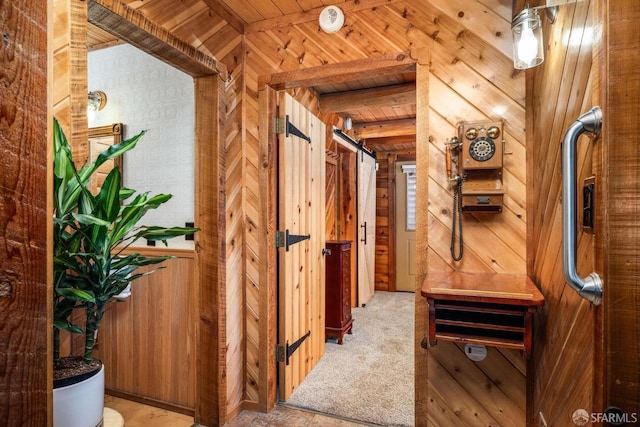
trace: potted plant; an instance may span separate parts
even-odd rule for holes
[[[90,192],[90,182],[95,173],[106,161],[113,159],[134,148],[146,131],[110,147],[99,155],[96,160],[85,165],[78,171],[73,161],[70,147],[58,122],[54,119],[54,176],[53,180],[54,220],[53,234],[54,252],[53,332],[54,342],[54,424],[67,427],[96,425],[101,423],[104,391],[104,374],[101,362],[94,359],[92,353],[98,328],[108,305],[132,282],[161,268],[156,266],[151,271],[138,272],[139,267],[159,264],[172,256],[150,257],[124,251],[139,239],[167,242],[168,239],[196,232],[197,228],[147,226],[138,224],[145,213],[166,203],[172,196],[168,194],[150,195],[122,187],[119,167],[113,167],[96,195]],[[60,358],[60,334],[62,330],[84,335],[84,356]],[[92,387],[99,392],[98,402],[81,404],[76,400],[89,392],[76,390],[76,380],[96,383]],[[59,417],[76,414],[80,418],[79,425],[70,420],[62,421]],[[79,410],[94,406],[96,415],[78,414]],[[84,314],[79,322],[72,314],[79,310]],[[62,390],[71,391],[70,397],[62,398]]]

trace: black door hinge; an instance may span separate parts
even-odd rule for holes
[[[310,329],[308,332],[297,340],[290,346],[287,340],[285,346],[277,345],[276,344],[275,355],[276,362],[285,362],[286,365],[289,365],[290,357],[311,334]]]
[[[309,143],[311,143],[311,138],[306,135],[290,122],[289,115],[286,115],[284,119],[280,117],[274,117],[275,133],[280,134],[284,133],[288,138],[291,134],[305,140]]]
[[[310,234],[304,235],[296,235],[290,234],[288,229],[284,232],[280,231],[276,231],[275,236],[275,242],[276,248],[285,247],[287,252],[289,251],[289,247],[294,244],[296,244],[302,241],[310,239]]]

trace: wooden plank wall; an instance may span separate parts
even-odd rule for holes
[[[390,180],[394,178],[395,168],[395,154],[377,153],[377,161],[379,166],[376,176],[376,224],[375,247],[375,290],[390,291],[395,291],[395,264],[392,263],[392,256],[395,252],[392,247],[391,243],[394,233],[393,227],[395,223],[393,204],[394,200],[394,187],[390,185]]]
[[[355,243],[357,238],[357,232],[358,228],[356,210],[356,194],[357,190],[356,181],[356,163],[357,157],[356,153],[346,149],[340,149],[340,156],[341,170],[340,177],[340,200],[339,221],[340,229],[339,238],[343,240],[348,240]],[[357,262],[351,262],[351,307],[357,306]]]
[[[383,291],[396,291],[395,257],[395,229],[396,225],[395,216],[395,186],[396,180],[395,169],[397,161],[415,161],[416,157],[415,151],[381,152],[377,153],[379,167],[376,177],[376,253],[375,280],[375,289]]]
[[[63,0],[54,2],[54,9],[53,46],[54,80],[53,91],[53,114],[58,120],[72,148],[74,160],[83,162],[88,154],[88,125],[86,112],[88,99],[88,86],[86,74],[87,64],[87,9],[86,2],[81,0]]]
[[[428,271],[452,270],[472,272],[524,273],[526,269],[525,165],[524,74],[514,73],[512,63],[498,43],[488,42],[481,33],[463,27],[459,19],[451,15],[444,16],[431,7],[415,9],[415,25],[429,35],[436,35],[431,53],[429,87],[428,227]],[[428,350],[426,403],[426,420],[417,420],[419,424],[440,425],[524,425],[526,408],[526,368],[520,352],[490,348],[484,361],[475,363],[465,357],[461,347],[451,343],[442,342]],[[503,211],[499,214],[463,214],[464,256],[460,262],[453,262],[450,252],[452,195],[447,183],[444,159],[444,141],[456,134],[456,124],[460,121],[486,120],[501,117],[504,121],[505,152],[512,153],[504,157],[503,180],[506,189]],[[490,21],[494,26],[501,21],[508,25],[511,16],[494,9]],[[418,262],[425,257],[419,252],[417,258]],[[439,1],[437,7],[449,8]],[[467,13],[473,14],[471,6]],[[417,390],[419,396],[425,395]]]
[[[195,404],[195,340],[196,311],[192,308],[197,305],[194,281],[195,257],[193,250],[168,250],[160,248],[144,248],[140,253],[150,256],[173,255],[179,258],[166,261],[162,264],[164,268],[151,275],[139,279],[133,283],[131,296],[121,302],[112,304],[105,314],[99,334],[94,356],[102,359],[106,367],[105,374],[106,389],[109,393],[143,401],[150,401],[193,415]],[[139,348],[145,348],[144,352],[134,351]]]
[[[347,17],[347,23],[358,37],[346,37],[341,33],[330,36],[319,32],[315,22],[247,34],[247,85],[249,94],[253,85],[248,75],[261,76],[265,70],[285,71],[402,51],[417,45],[430,45],[435,37],[434,55],[441,59],[433,70],[431,82],[435,88],[430,99],[432,106],[432,156],[439,165],[430,174],[439,190],[432,193],[431,207],[433,229],[429,231],[435,269],[454,268],[469,271],[486,271],[525,272],[525,252],[524,75],[514,74],[511,61],[503,52],[504,46],[494,47],[485,35],[474,34],[473,26],[458,17],[458,9],[453,10],[443,2],[396,3],[387,6],[358,12]],[[475,120],[494,116],[493,106],[503,106],[509,151],[515,153],[506,159],[505,179],[508,190],[505,212],[499,217],[483,221],[471,215],[465,230],[469,244],[467,248],[469,255],[461,265],[452,264],[448,252],[451,195],[440,185],[444,182],[443,141],[453,135],[455,123],[461,119]],[[518,354],[495,351],[487,362],[488,368],[482,368],[468,360],[456,359],[463,364],[462,375],[431,360],[431,366],[449,376],[452,380],[465,385],[445,399],[440,399],[438,382],[428,389],[431,397],[449,414],[457,414],[462,409],[466,418],[471,411],[490,412],[495,423],[508,425],[516,420],[524,421],[525,379],[522,361]],[[507,392],[495,385],[501,383],[501,378],[490,373],[517,372],[508,382],[515,393]],[[504,31],[509,31],[510,11],[501,11],[496,1],[496,8],[502,16],[492,10],[487,12],[503,23]],[[449,353],[462,355],[461,349],[442,346],[439,350],[443,360],[449,360]],[[476,393],[477,378],[483,378],[483,387],[494,389],[494,393]],[[479,396],[480,404],[470,407],[466,404],[473,395]],[[258,123],[246,123],[249,130]],[[426,418],[421,418],[418,423],[426,423]],[[471,5],[474,10],[480,3]]]
[[[50,139],[51,117],[47,103],[53,86],[48,82],[52,75],[51,58],[46,51],[51,38],[47,25],[50,13],[47,1],[19,0],[0,3],[0,26],[2,34],[2,53],[0,57],[0,111],[0,255],[0,365],[0,420],[7,426],[36,426],[51,425],[52,341],[52,320],[49,305],[53,294],[50,281],[52,264],[47,236],[51,234],[50,215],[51,200],[47,195],[51,176],[48,172],[52,143]]]
[[[227,371],[228,413],[232,412],[236,402],[243,401],[250,405],[258,403],[260,384],[267,383],[257,366],[267,364],[270,352],[259,353],[260,335],[257,325],[263,316],[256,302],[263,289],[258,288],[260,254],[267,232],[258,226],[267,222],[259,217],[260,199],[265,194],[259,186],[258,172],[263,165],[259,154],[258,79],[268,74],[401,52],[420,46],[432,47],[432,68],[430,82],[430,134],[431,146],[430,190],[429,266],[433,269],[456,269],[470,271],[525,272],[525,255],[524,74],[513,72],[511,60],[510,8],[501,1],[422,0],[412,1],[377,2],[375,7],[358,9],[347,16],[345,29],[333,35],[322,33],[314,20],[284,27],[276,25],[258,29],[242,37],[229,25],[219,22],[197,1],[181,5],[180,14],[184,19],[179,24],[163,10],[144,10],[143,2],[128,2],[133,7],[138,7],[152,20],[193,45],[223,61],[232,75],[227,102],[228,187],[227,222],[228,227],[227,314],[244,323],[240,334],[227,334],[229,349]],[[504,117],[508,155],[505,159],[505,183],[507,190],[504,213],[489,219],[469,214],[465,219],[466,255],[461,264],[454,264],[448,256],[451,196],[444,182],[443,141],[454,134],[458,120],[474,120],[497,116]],[[497,407],[510,407],[524,395],[524,375],[514,380],[521,394],[509,398],[504,392],[479,395],[495,401],[471,409],[466,403],[475,391],[472,385],[480,377],[488,387],[499,381],[477,365],[465,360],[460,375],[433,360],[429,365],[465,387],[456,395],[443,400],[438,397],[439,385],[417,384],[429,388],[429,393],[448,415],[474,409],[483,413]],[[519,370],[518,356],[496,352],[496,357],[487,363],[495,370]],[[295,91],[294,96],[305,104],[313,106],[313,95]],[[524,407],[520,413],[508,412],[513,419],[524,419]],[[437,351],[457,353],[459,349],[442,346]],[[418,413],[418,423],[427,423],[426,413]],[[498,424],[507,417],[491,414]],[[238,362],[243,364],[242,374],[237,367]]]
[[[340,158],[336,151],[332,151],[328,147],[326,155],[326,172],[325,215],[326,220],[325,229],[325,240],[336,240],[339,232],[339,204],[340,200],[339,195],[339,162]]]
[[[591,39],[585,32],[593,23],[591,2],[580,2],[560,7],[558,20],[554,25],[545,27],[546,44],[554,47],[548,51],[544,63],[533,71],[527,86],[528,140],[529,172],[528,181],[529,195],[527,217],[529,232],[528,250],[530,254],[528,272],[545,296],[546,304],[537,317],[534,340],[534,350],[530,364],[533,374],[529,378],[529,397],[532,404],[528,410],[528,418],[532,425],[539,425],[542,416],[551,425],[569,425],[574,410],[582,408],[592,412],[594,397],[594,338],[596,309],[567,286],[562,273],[561,160],[560,142],[569,125],[582,113],[591,108],[593,78]],[[594,270],[594,236],[578,231],[578,272],[583,276]],[[584,135],[579,141],[577,156],[578,182],[591,175],[593,146]]]
[[[258,272],[259,252],[257,219],[254,212],[246,210],[246,206],[258,206],[260,193],[255,191],[258,181],[258,152],[246,153],[247,147],[257,147],[257,143],[249,145],[242,142],[258,138],[241,125],[251,117],[257,121],[257,107],[246,103],[245,68],[245,38],[232,28],[224,25],[217,15],[209,13],[204,9],[198,9],[195,20],[205,28],[224,29],[212,37],[197,38],[190,30],[192,24],[181,25],[177,34],[192,42],[195,47],[208,53],[225,64],[229,74],[225,92],[227,103],[225,123],[226,173],[226,270],[227,274],[226,283],[226,366],[227,380],[226,395],[227,419],[240,410],[243,401],[257,402],[258,362],[255,356],[259,350],[258,327]]]

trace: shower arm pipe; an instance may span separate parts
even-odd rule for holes
[[[581,115],[568,129],[562,143],[562,174],[563,196],[563,269],[565,280],[579,295],[596,305],[600,305],[602,298],[602,289],[603,283],[599,275],[593,271],[585,279],[578,276],[576,267],[577,227],[576,204],[576,188],[577,184],[576,165],[576,148],[578,137],[586,131],[591,137],[598,138],[602,123],[602,113],[600,108],[596,106],[589,111]]]

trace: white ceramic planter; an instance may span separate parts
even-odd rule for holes
[[[54,427],[95,427],[101,424],[104,410],[104,366],[102,366],[97,374],[85,380],[75,384],[53,389],[53,405]]]

